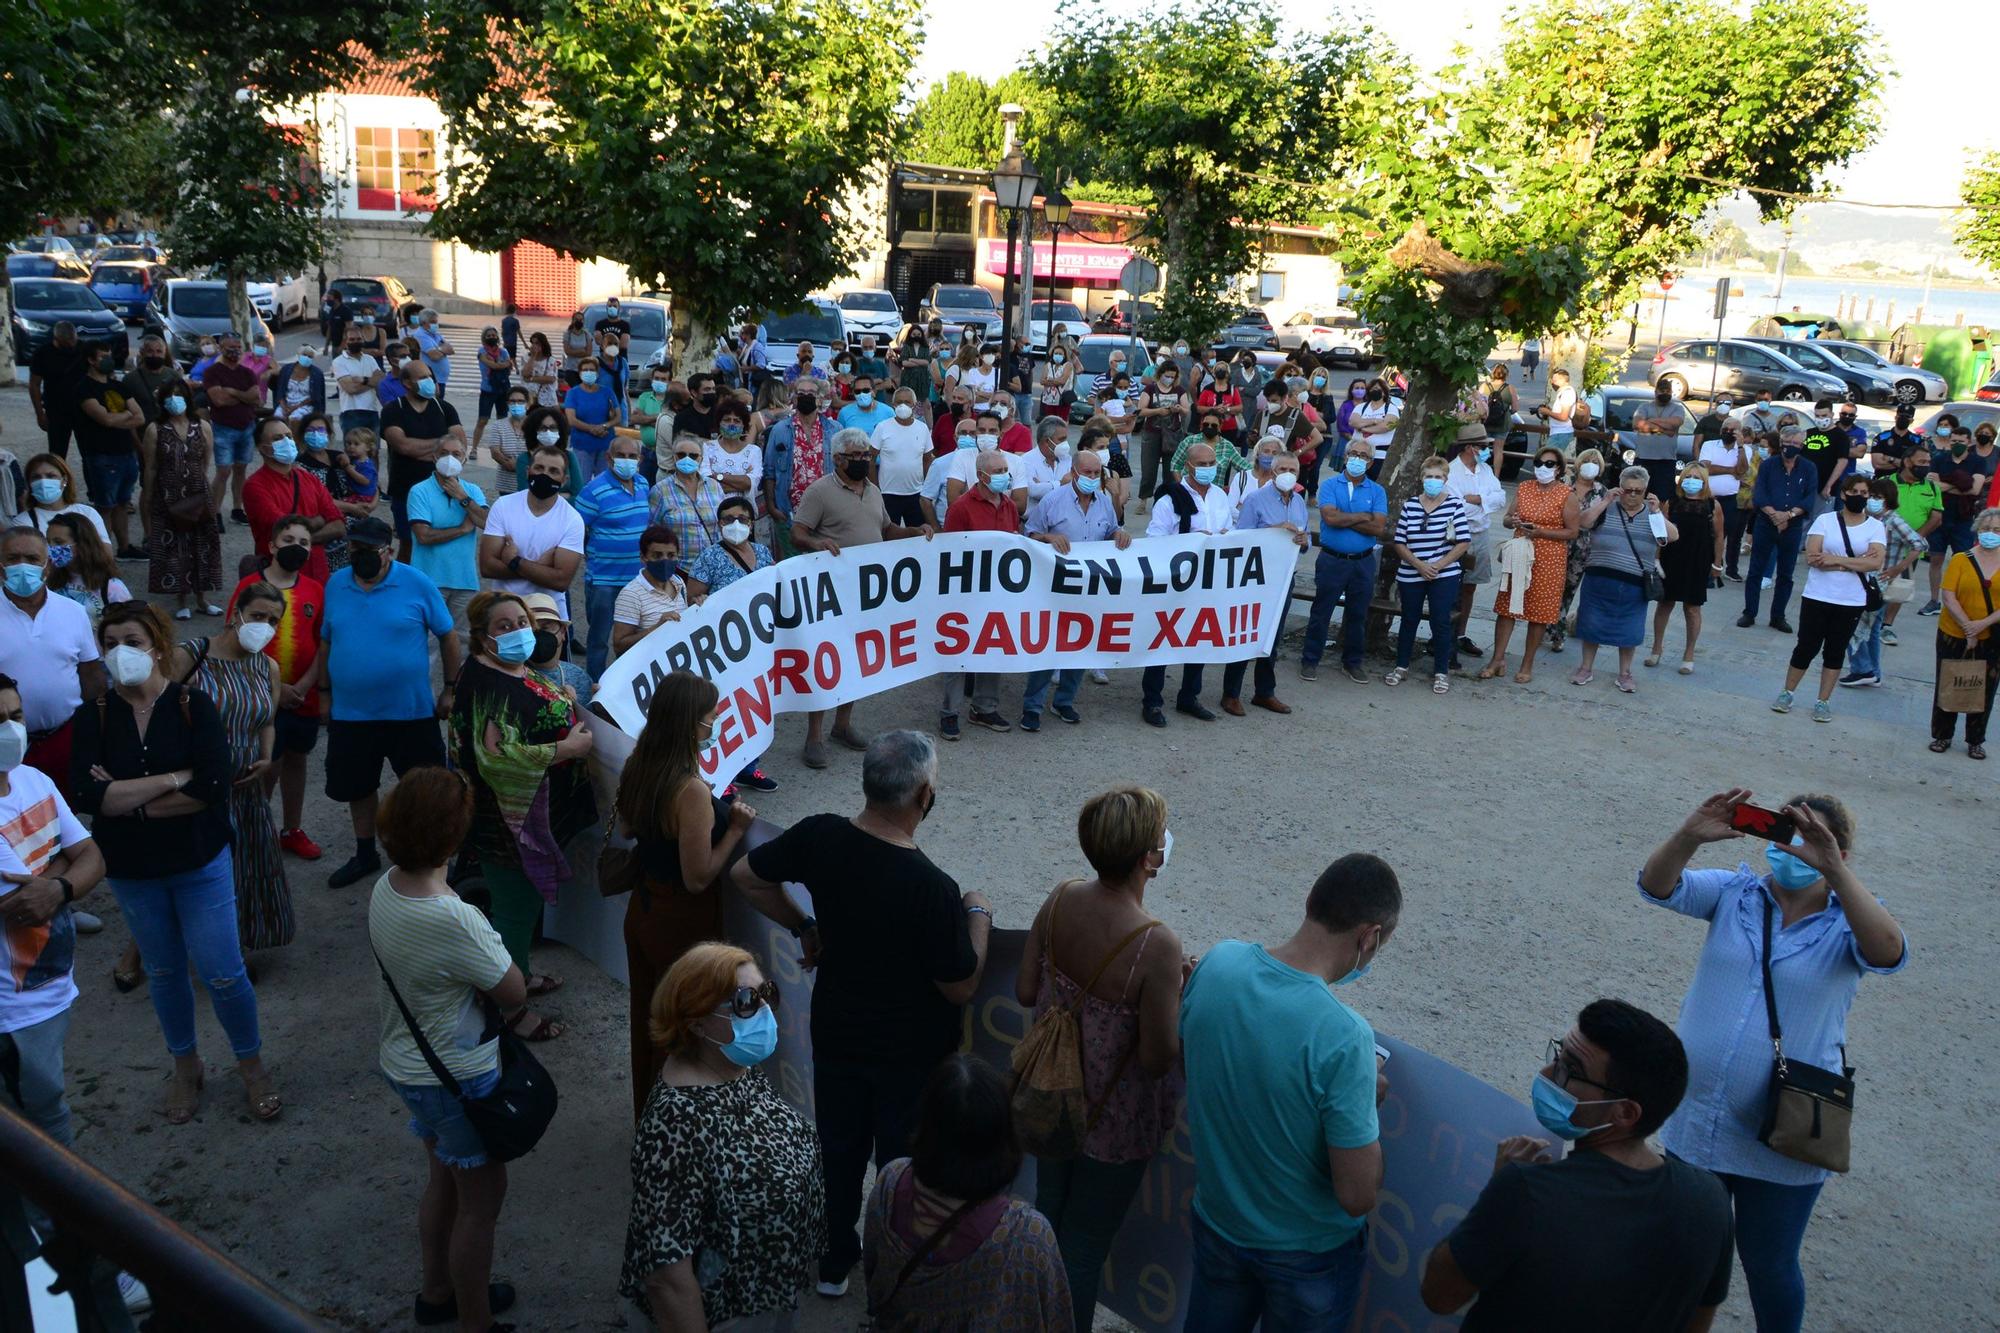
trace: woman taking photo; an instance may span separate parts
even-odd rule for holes
[[[646,997],[650,1036],[663,1054],[656,1078],[639,1090],[644,1101],[631,1157],[632,1196],[619,1292],[644,1307],[659,1333],[717,1329],[761,1333],[790,1329],[801,1289],[811,1280],[824,1239],[823,1175],[814,1125],[779,1097],[759,1065],[776,1050],[778,991],[741,947],[711,941],[698,945],[678,960]]]
[[[1504,529],[1533,542],[1530,575],[1525,588],[1502,585],[1495,606],[1497,622],[1492,661],[1476,677],[1482,680],[1496,678],[1505,671],[1507,650],[1516,620],[1528,623],[1525,652],[1514,683],[1525,684],[1532,680],[1534,660],[1548,626],[1555,623],[1559,613],[1568,543],[1577,535],[1578,504],[1571,487],[1562,480],[1565,462],[1560,450],[1544,444],[1535,455],[1532,477],[1520,480],[1501,521]]]
[[[974,1056],[954,1053],[935,1069],[921,1094],[910,1156],[887,1163],[877,1174],[865,1213],[863,1259],[870,1315],[883,1333],[955,1329],[1032,1329],[1052,1333],[1074,1333],[1076,1326],[1063,1261],[1050,1224],[1035,1208],[1007,1194],[1022,1158],[1012,1125],[1007,1078]]]
[[[1619,666],[1616,682],[1619,692],[1632,693],[1637,689],[1630,670],[1635,650],[1645,635],[1645,576],[1656,569],[1661,546],[1676,541],[1678,533],[1671,520],[1664,523],[1664,537],[1657,533],[1651,517],[1661,513],[1658,499],[1647,493],[1651,473],[1636,464],[1620,472],[1618,488],[1580,516],[1580,527],[1594,535],[1579,591],[1576,634],[1582,646],[1582,662],[1571,678],[1571,685],[1586,685],[1593,679],[1595,658],[1601,645],[1616,647]]]
[[[624,921],[631,1006],[631,1050],[635,1115],[642,1110],[660,1068],[660,1056],[651,1033],[650,998],[669,969],[696,944],[722,934],[720,897],[711,890],[737,852],[755,811],[739,800],[726,805],[712,795],[697,760],[712,738],[719,692],[710,681],[687,671],[673,672],[653,695],[645,725],[621,774],[615,802],[619,826],[634,840],[643,880],[629,898]]]
[[[1790,712],[1795,690],[1817,654],[1821,659],[1820,686],[1812,714],[1815,722],[1831,722],[1831,700],[1852,636],[1865,610],[1871,588],[1870,577],[1885,566],[1888,536],[1882,521],[1867,514],[1871,478],[1856,473],[1841,478],[1838,507],[1814,519],[1804,542],[1804,558],[1808,568],[1799,609],[1798,638],[1790,659],[1783,688],[1773,703],[1773,712]]]
[[[1863,973],[1896,973],[1908,961],[1904,931],[1849,866],[1856,828],[1847,809],[1831,795],[1794,796],[1783,808],[1799,830],[1789,846],[1763,845],[1768,874],[1740,861],[1734,869],[1688,869],[1688,863],[1703,845],[1742,837],[1730,824],[1734,806],[1755,800],[1750,790],[1737,789],[1710,797],[1648,858],[1637,879],[1641,892],[1670,910],[1708,923],[1707,935],[1676,1023],[1688,1060],[1687,1094],[1659,1134],[1662,1148],[1683,1161],[1714,1171],[1732,1197],[1737,1245],[1759,1333],[1797,1333],[1804,1321],[1805,1291],[1798,1250],[1828,1170],[1776,1152],[1758,1137],[1770,1099],[1774,1055],[1763,990],[1768,941],[1769,976],[1786,1060],[1836,1072],[1846,1065],[1847,1020]]]
[[[210,466],[214,445],[209,425],[190,415],[190,391],[184,382],[175,381],[161,394],[162,415],[142,432],[141,455],[149,517],[147,534],[148,592],[175,597],[177,620],[191,619],[190,598],[201,597],[203,615],[221,615],[221,608],[203,596],[221,588],[221,535],[210,490]]]
[[[110,549],[83,515],[68,513],[49,518],[43,530],[48,543],[50,568],[46,582],[49,589],[78,603],[89,613],[94,628],[107,604],[133,600],[128,587],[117,575],[117,567]]]
[[[403,1009],[466,1099],[491,1094],[501,1075],[498,1040],[485,1035],[477,1019],[483,1006],[509,1014],[525,1005],[525,981],[485,916],[459,898],[447,882],[446,868],[473,823],[474,798],[461,776],[441,767],[423,765],[406,773],[382,800],[376,834],[392,865],[374,884],[368,910],[368,934],[377,965],[378,1063],[382,1075],[410,1112],[409,1129],[423,1144],[427,1179],[417,1215],[422,1277],[414,1312],[418,1324],[456,1323],[460,1329],[512,1328],[490,1322],[516,1300],[511,1285],[490,1282],[495,1227],[507,1184],[506,1166],[488,1158],[486,1145],[424,1056]]]
[[[1643,664],[1650,669],[1659,666],[1663,658],[1666,632],[1675,604],[1682,608],[1685,632],[1684,651],[1678,674],[1692,674],[1695,648],[1701,630],[1703,609],[1709,587],[1723,576],[1726,533],[1724,510],[1734,504],[1733,494],[1726,505],[1709,491],[1713,481],[1706,467],[1695,463],[1684,470],[1677,481],[1677,495],[1665,509],[1671,530],[1678,534],[1661,552],[1665,593],[1653,612],[1652,651]]]
[[[185,1124],[200,1107],[204,1068],[197,1049],[190,962],[204,986],[238,1063],[251,1115],[272,1121],[283,1107],[261,1058],[256,997],[242,960],[236,924],[228,805],[232,772],[227,732],[210,698],[168,678],[164,668],[174,647],[170,624],[156,605],[127,601],[107,607],[97,635],[112,689],[74,713],[70,780],[77,812],[93,816],[93,837],[104,854],[108,879],[143,957],[153,1005],[174,1064],[165,1110],[169,1124]]]
[[[1080,1034],[1084,1092],[1091,1120],[1077,1157],[1037,1160],[1035,1205],[1053,1229],[1067,1275],[1072,1319],[1076,1329],[1090,1329],[1101,1268],[1149,1162],[1172,1129],[1183,1092],[1178,1025],[1181,986],[1189,965],[1176,935],[1144,909],[1145,890],[1164,864],[1168,805],[1156,790],[1124,785],[1087,800],[1078,817],[1077,841],[1096,875],[1059,884],[1037,914],[1017,977],[1017,1000],[1037,1018],[1058,1004],[1074,1011]]]
[[[1974,543],[1970,550],[1952,555],[1940,584],[1942,609],[1938,619],[1937,662],[1978,657],[1988,662],[1983,711],[1964,713],[1968,757],[1982,761],[1986,756],[1983,746],[2000,676],[2000,591],[2000,509],[1989,508],[1981,512],[1973,522]],[[1934,706],[1931,715],[1931,752],[1944,753],[1950,749],[1958,715]]]
[[[46,534],[50,521],[61,515],[75,515],[84,519],[94,530],[100,541],[109,547],[110,538],[102,518],[94,507],[78,499],[73,474],[64,459],[50,453],[42,453],[29,458],[23,470],[26,493],[22,498],[22,510],[13,518],[13,526],[31,527]]]
[[[593,743],[574,696],[551,678],[527,665],[535,650],[536,630],[525,599],[511,592],[484,592],[474,598],[467,611],[470,655],[458,678],[450,723],[454,767],[468,778],[475,798],[470,845],[477,854],[489,894],[493,923],[525,980],[529,997],[546,995],[560,988],[561,979],[532,972],[530,952],[543,907],[571,872],[561,847],[596,820],[586,762]],[[515,1029],[524,1040],[543,1041],[562,1035],[564,1025],[524,1010]]]

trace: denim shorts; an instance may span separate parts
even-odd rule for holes
[[[104,511],[130,504],[140,475],[140,466],[137,454],[82,455],[82,463],[89,499],[98,510]]]
[[[385,1079],[412,1113],[408,1125],[411,1133],[431,1146],[433,1154],[446,1166],[469,1169],[485,1165],[488,1159],[484,1143],[471,1123],[465,1116],[459,1100],[438,1084],[404,1084]],[[498,1065],[491,1071],[475,1078],[458,1080],[465,1097],[476,1098],[491,1092],[500,1078]]]
[[[241,427],[213,424],[211,428],[214,442],[215,465],[219,468],[241,464],[248,465],[256,457],[254,424]]]

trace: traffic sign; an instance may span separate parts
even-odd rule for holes
[[[1730,293],[1731,279],[1725,276],[1717,280],[1715,288],[1712,317],[1719,322],[1723,320],[1726,314]]]
[[[1663,291],[1670,291],[1674,285],[1676,280],[1676,275],[1669,273],[1660,275],[1659,284]]]
[[[1135,297],[1150,294],[1158,289],[1160,274],[1157,265],[1142,257],[1134,257],[1126,262],[1119,271],[1119,284],[1121,289]]]

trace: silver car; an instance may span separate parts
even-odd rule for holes
[[[273,347],[272,333],[260,314],[252,310],[253,328],[247,331],[231,326],[226,282],[218,280],[174,279],[154,286],[152,302],[142,322],[146,333],[160,334],[167,342],[171,356],[184,367],[191,367],[199,358],[199,350],[204,339],[212,340],[227,332],[248,333],[251,342]]]
[[[1949,384],[1943,376],[1920,367],[1895,364],[1863,345],[1848,341],[1821,338],[1813,341],[1813,347],[1858,369],[1891,382],[1895,403],[1911,405],[1945,401],[1949,396]]]
[[[1777,400],[1808,402],[1824,397],[1838,401],[1847,398],[1848,386],[1834,375],[1807,369],[1774,348],[1735,339],[1688,339],[1663,348],[1655,355],[1648,376],[1648,384],[1667,383],[1675,398],[1685,399],[1692,393],[1705,399],[1710,392],[1728,392],[1739,399],[1768,391]]]

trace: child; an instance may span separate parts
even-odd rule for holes
[[[352,498],[357,502],[372,503],[377,497],[378,472],[375,457],[377,438],[374,431],[365,427],[356,427],[345,434],[345,450],[342,467],[350,486]]]

